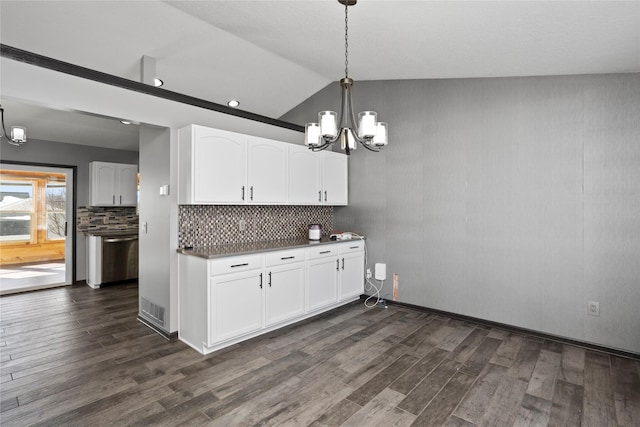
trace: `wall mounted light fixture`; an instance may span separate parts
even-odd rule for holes
[[[10,144],[17,146],[24,144],[27,140],[26,133],[26,128],[19,126],[11,126],[11,133],[7,134],[4,121],[4,109],[0,106],[0,118],[2,127],[0,132],[0,138],[5,137]]]

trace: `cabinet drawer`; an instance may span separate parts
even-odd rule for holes
[[[269,252],[265,254],[265,265],[268,266],[279,265],[298,262],[303,262],[305,259],[305,249],[295,249],[293,250],[289,250],[273,252]]]
[[[243,271],[260,268],[263,268],[263,255],[250,255],[246,256],[228,257],[218,259],[210,260],[210,275],[217,275]]]
[[[307,259],[314,259],[321,258],[329,256],[338,255],[339,251],[338,245],[331,244],[329,245],[322,245],[312,249],[307,249]]]
[[[342,254],[356,252],[364,251],[364,241],[363,241],[359,239],[358,240],[354,240],[346,243],[341,243],[340,246],[340,253]]]

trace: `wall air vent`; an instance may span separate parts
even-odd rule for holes
[[[164,326],[165,322],[165,307],[156,304],[144,298],[141,298],[141,311],[145,318],[150,320],[159,325]]]

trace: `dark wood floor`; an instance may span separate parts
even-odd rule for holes
[[[0,297],[1,407],[0,423],[4,426],[187,425],[369,426],[373,425],[464,426],[552,425],[557,426],[640,426],[640,362],[401,307],[366,309],[359,303],[203,357],[179,341],[169,342],[136,321],[138,301],[135,282],[97,289],[75,286]]]

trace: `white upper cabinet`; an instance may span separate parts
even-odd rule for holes
[[[331,205],[348,205],[348,169],[347,156],[343,154],[327,151],[314,154],[322,154],[322,179],[323,185],[322,200],[324,204]]]
[[[289,203],[303,205],[312,205],[321,203],[321,192],[322,186],[320,165],[321,161],[320,153],[313,152],[304,146],[299,145],[289,144],[289,174],[288,178],[289,192]]]
[[[248,181],[247,180],[248,192],[246,199],[247,203],[268,204],[287,204],[287,171],[288,165],[287,148],[287,144],[280,142],[267,139],[250,136],[247,139],[248,154],[247,159]]]
[[[289,203],[304,205],[348,205],[348,170],[347,155],[328,151],[314,152],[304,146],[290,145],[289,150]]]
[[[240,134],[194,125],[180,129],[180,149],[179,204],[242,204],[246,195],[246,136]]]
[[[137,203],[137,165],[104,162],[95,161],[89,163],[90,179],[90,206],[135,206]]]
[[[179,189],[178,204],[247,204],[264,205],[268,204],[325,205],[347,205],[347,155],[330,152],[312,152],[303,146],[194,125],[180,129]]]

